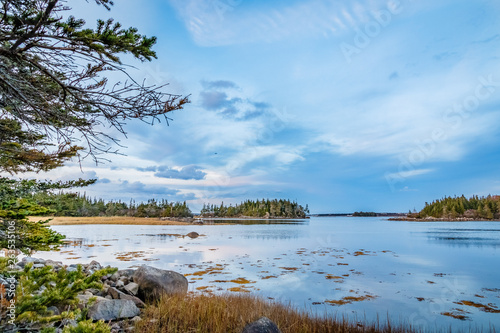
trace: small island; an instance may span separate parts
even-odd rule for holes
[[[357,212],[357,211],[353,213],[352,216],[357,217],[376,217],[378,216],[377,213],[373,212],[362,212],[364,211]]]
[[[406,217],[392,218],[388,220],[407,221],[483,221],[500,220],[500,195],[489,195],[485,197],[474,196],[467,198],[463,195],[459,197],[446,197],[434,201],[430,204],[426,202],[424,208],[419,212],[409,212]]]
[[[305,208],[301,205],[294,201],[279,199],[263,199],[261,200],[247,200],[239,204],[226,206],[222,202],[220,206],[211,204],[204,204],[200,214],[200,218],[259,218],[272,219],[276,218],[281,219],[307,218],[305,214],[309,214],[309,209],[307,203]]]

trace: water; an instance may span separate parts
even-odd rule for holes
[[[260,221],[256,224],[247,221],[243,224],[175,226],[83,225],[52,227],[72,241],[58,252],[40,252],[35,256],[70,263],[85,263],[95,259],[102,264],[125,268],[148,264],[159,268],[174,270],[186,275],[190,283],[190,292],[248,292],[285,302],[290,302],[297,307],[322,314],[326,312],[338,317],[347,316],[352,319],[375,321],[378,315],[384,322],[388,315],[394,323],[402,322],[428,330],[449,329],[467,331],[471,328],[500,329],[500,222],[399,222],[376,218],[334,217],[314,217],[309,220],[293,221]],[[192,231],[198,232],[201,236],[195,239],[183,236]]]

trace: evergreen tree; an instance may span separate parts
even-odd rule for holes
[[[496,219],[500,218],[500,197],[488,195],[487,197],[483,197],[473,196],[468,199],[463,195],[460,197],[445,197],[439,200],[435,200],[431,204],[425,203],[425,207],[417,214],[417,217],[422,218],[430,217],[439,218],[458,218],[467,217],[469,218]]]
[[[156,42],[156,37],[141,36],[135,28],[122,28],[121,24],[110,19],[106,21],[99,20],[95,29],[85,28],[85,21],[68,15],[68,0],[24,0],[4,0],[0,14],[0,129],[0,159],[3,169],[11,172],[44,170],[60,166],[65,161],[76,154],[85,146],[86,153],[96,157],[99,153],[110,152],[109,142],[117,139],[100,132],[101,124],[108,124],[124,134],[123,123],[128,119],[157,119],[170,111],[179,109],[188,102],[187,98],[162,92],[162,87],[150,87],[137,83],[128,76],[119,56],[127,53],[141,61],[150,61],[157,56],[152,47]],[[107,75],[113,71],[126,77],[121,83],[108,83]],[[111,0],[95,1],[109,9]],[[57,143],[51,151],[47,143],[48,138]]]

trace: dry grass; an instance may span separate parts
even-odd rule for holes
[[[137,225],[191,225],[186,222],[173,221],[161,220],[158,218],[149,218],[127,217],[117,216],[115,217],[51,217],[52,219],[49,223],[49,225],[73,225],[96,224],[114,224]],[[30,217],[29,219],[32,221],[38,221],[42,219],[47,219],[44,217]]]
[[[410,327],[393,327],[389,324],[383,325],[376,324],[370,325],[362,323],[350,322],[329,317],[315,317],[309,314],[298,311],[292,307],[263,300],[254,296],[240,295],[226,295],[218,296],[210,295],[192,295],[183,298],[175,297],[165,297],[154,305],[148,306],[143,315],[144,319],[136,325],[136,332],[149,332],[153,333],[174,332],[189,332],[218,333],[241,332],[246,324],[265,316],[275,322],[283,333],[364,332],[417,332]]]

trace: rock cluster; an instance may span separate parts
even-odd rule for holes
[[[186,295],[188,288],[188,281],[183,275],[173,271],[164,270],[144,265],[136,269],[129,269],[119,270],[112,274],[101,277],[102,289],[88,289],[77,295],[79,308],[88,308],[87,317],[95,321],[103,320],[110,325],[112,333],[132,332],[136,322],[141,320],[141,308],[145,308],[145,302],[153,301],[162,295]],[[33,264],[32,268],[42,268],[46,266],[52,266],[57,272],[64,267],[69,272],[77,270],[79,265],[75,264],[65,266],[61,262],[29,257],[24,257],[14,269],[21,270],[29,263]],[[254,322],[249,324],[244,328],[243,333],[280,333],[278,327],[265,316]],[[88,276],[103,268],[99,262],[93,261],[88,264],[81,264],[82,271]],[[76,320],[65,320],[62,326],[77,326]],[[53,306],[47,309],[51,311],[57,316],[63,309]],[[0,275],[0,283],[6,283],[5,278]],[[57,333],[62,332],[62,328],[57,328]]]
[[[125,332],[127,327],[133,328],[129,321],[135,322],[142,319],[139,316],[146,300],[153,301],[163,294],[172,295],[177,294],[186,295],[188,288],[188,281],[183,275],[173,271],[164,270],[144,265],[135,270],[131,269],[119,270],[113,274],[102,276],[101,280],[104,286],[101,290],[95,289],[88,289],[78,295],[79,308],[88,308],[87,317],[94,320],[115,321],[111,324],[112,332]],[[24,257],[14,269],[21,270],[29,263],[33,264],[32,268],[42,268],[46,266],[51,266],[57,271],[64,267],[69,272],[78,270],[78,264],[65,266],[61,262],[29,257]],[[82,271],[88,276],[103,268],[99,262],[93,261],[88,264],[82,264]],[[56,315],[63,310],[51,306],[50,310]],[[67,325],[76,325],[76,322],[68,322]],[[0,283],[2,279],[0,275]]]

